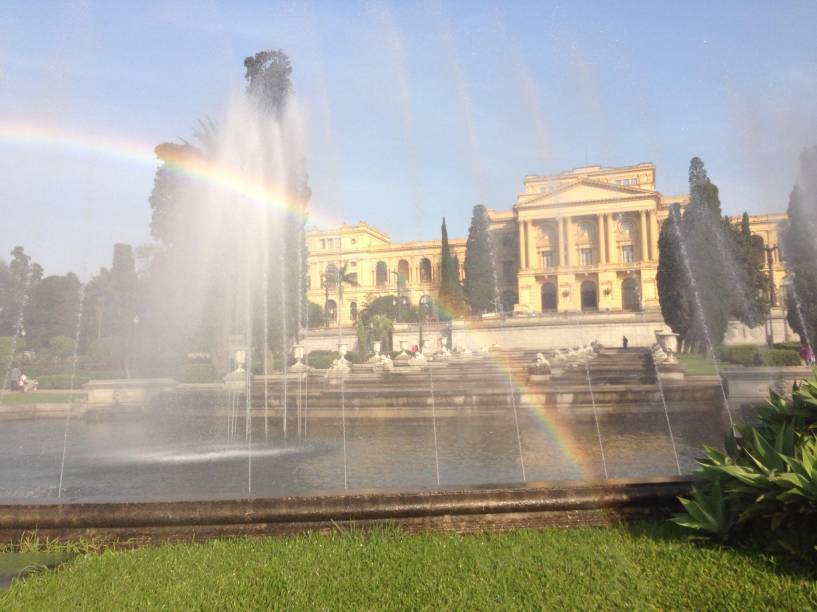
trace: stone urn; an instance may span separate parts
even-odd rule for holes
[[[656,331],[655,333],[656,339],[663,351],[671,355],[678,352],[678,335],[672,332]]]
[[[290,371],[299,372],[306,370],[306,365],[302,362],[305,355],[305,351],[303,345],[295,345],[293,348],[293,355],[297,362],[290,367]]]

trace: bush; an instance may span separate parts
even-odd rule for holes
[[[802,363],[798,352],[787,349],[769,349],[763,353],[763,365],[772,366],[800,366]]]
[[[36,377],[38,384],[38,389],[44,390],[61,389],[71,389],[71,374],[53,374]],[[78,375],[74,377],[73,386],[74,389],[80,389],[83,385],[89,381],[89,377]]]
[[[187,363],[179,368],[178,375],[178,381],[186,383],[206,383],[217,382],[218,378],[216,370],[212,363]]]
[[[720,360],[741,365],[747,367],[762,365],[761,348],[755,345],[735,345],[733,346],[722,346],[718,348],[718,356]]]
[[[335,351],[321,350],[314,350],[307,354],[304,363],[308,364],[310,367],[318,369],[328,369],[332,364],[332,362],[338,358],[338,353]]]
[[[772,348],[779,349],[787,349],[791,351],[799,352],[801,346],[800,342],[794,341],[784,342],[774,343]]]
[[[698,460],[701,467],[695,474],[699,479],[693,490],[693,499],[681,499],[685,512],[674,517],[672,521],[706,536],[726,540],[754,537],[764,545],[799,555],[813,555],[817,549],[817,455],[817,378],[794,386],[791,402],[771,391],[769,405],[758,409],[756,423],[736,426],[738,436],[731,430],[725,440],[725,454],[709,447],[705,448],[706,457]]]

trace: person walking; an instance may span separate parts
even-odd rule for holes
[[[628,348],[628,339],[625,334],[625,336],[623,336],[622,341],[623,348],[626,349]]]

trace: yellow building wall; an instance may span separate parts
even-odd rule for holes
[[[658,234],[672,204],[686,205],[685,197],[666,197],[655,190],[655,165],[647,163],[622,168],[584,167],[551,176],[526,176],[514,207],[505,211],[489,210],[490,230],[494,244],[499,294],[520,314],[538,313],[543,311],[542,290],[545,285],[555,287],[557,307],[552,312],[659,310],[656,280],[658,261]],[[357,272],[359,287],[345,286],[340,324],[353,325],[349,304],[355,301],[358,311],[367,303],[383,295],[398,295],[397,270],[403,261],[410,271],[400,292],[414,305],[426,294],[436,301],[440,279],[440,240],[392,243],[388,235],[362,222],[352,226],[307,232],[309,279],[308,299],[324,307],[327,296],[322,277],[328,264],[347,265],[347,272]],[[752,230],[765,247],[772,247],[772,274],[778,299],[785,274],[778,248],[778,226],[785,217],[784,213],[749,217]],[[450,245],[459,262],[461,280],[465,255],[465,239],[451,239]],[[383,262],[387,267],[386,283],[376,284],[377,262]],[[431,279],[421,280],[420,266],[423,259],[430,261]],[[339,296],[334,286],[327,297],[337,303]],[[595,290],[595,300],[590,299],[589,287]]]

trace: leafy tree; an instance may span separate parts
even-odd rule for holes
[[[438,298],[442,318],[445,320],[460,316],[464,313],[466,306],[463,289],[458,277],[458,264],[450,249],[445,218],[443,217],[441,229],[441,281]]]
[[[309,328],[314,328],[321,327],[325,324],[323,310],[320,305],[310,301],[308,304],[308,309],[307,320]]]
[[[150,334],[175,347],[169,354],[180,354],[193,348],[217,354],[225,353],[229,335],[252,334],[253,346],[261,346],[265,329],[269,346],[281,347],[298,334],[308,316],[309,306],[306,299],[307,257],[305,234],[305,207],[311,195],[303,160],[286,163],[286,176],[281,176],[281,160],[271,157],[280,153],[278,143],[266,142],[274,136],[269,124],[282,120],[291,92],[291,63],[281,50],[260,52],[245,59],[246,92],[259,143],[251,159],[240,163],[257,169],[262,184],[285,187],[288,212],[278,213],[268,208],[266,221],[235,214],[228,202],[206,197],[201,184],[179,169],[220,165],[228,153],[222,127],[210,119],[197,123],[194,142],[164,143],[155,148],[161,163],[156,173],[150,203],[152,209],[151,232],[161,243],[163,249],[155,254],[146,273],[152,298],[143,316]],[[264,224],[275,237],[261,255],[251,252],[253,247],[236,236],[255,235],[262,230]],[[192,310],[190,298],[195,294],[204,303]],[[265,276],[261,283],[259,261],[264,259]]]
[[[787,213],[788,221],[782,232],[781,250],[791,281],[791,289],[787,295],[788,322],[804,342],[808,343],[813,347],[817,332],[817,242],[815,238],[817,234],[817,146],[803,150],[800,157],[800,173],[796,184],[791,193]]]
[[[48,276],[36,284],[31,290],[25,314],[27,337],[29,344],[34,351],[48,347],[49,339],[56,336],[75,337],[76,333],[81,286],[79,279],[72,272],[64,276]]]
[[[473,210],[472,218],[466,245],[466,252],[464,266],[465,276],[464,289],[467,300],[473,312],[481,313],[493,310],[496,306],[497,293],[492,240],[489,231],[489,221],[486,208],[482,205],[476,205]]]
[[[683,251],[682,220],[678,205],[673,205],[661,228],[658,245],[659,251],[659,261],[657,275],[657,285],[662,316],[673,332],[678,334],[682,343],[689,330],[692,310],[691,291]]]
[[[409,322],[416,322],[419,316],[417,307],[412,305],[406,300],[406,304],[401,304],[397,297],[392,295],[378,297],[365,305],[359,315],[362,320],[367,323],[372,317],[380,315],[386,317],[392,321]]]
[[[15,246],[11,253],[11,261],[7,264],[3,263],[0,267],[0,335],[14,336],[18,334],[20,325],[25,323],[24,318],[24,311],[30,292],[43,277],[43,268],[38,264],[33,262],[22,246]]]
[[[254,99],[276,114],[280,114],[284,108],[291,92],[292,84],[290,77],[292,69],[289,57],[280,49],[257,52],[254,56],[245,58],[244,63],[246,70],[245,77],[248,82],[247,91]]]

